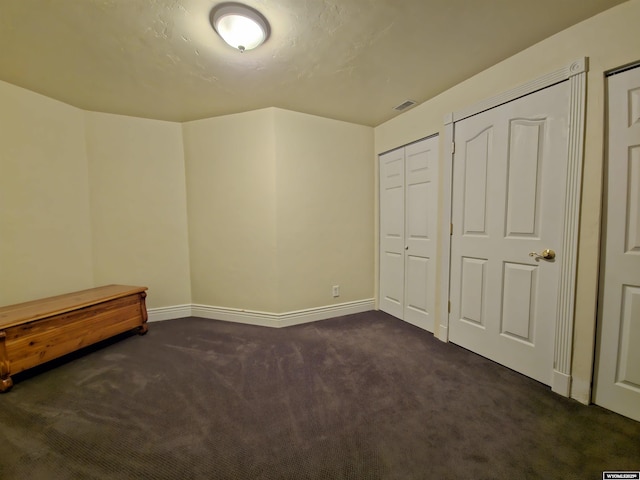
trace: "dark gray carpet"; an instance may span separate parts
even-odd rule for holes
[[[601,479],[603,470],[640,469],[640,424],[595,406],[587,407],[554,394],[544,386],[453,345],[441,343],[429,334],[378,311],[282,329],[272,329],[192,318],[150,324],[147,336],[126,336],[73,358],[18,378],[13,390],[0,396],[0,478],[4,480],[75,479],[498,479]]]

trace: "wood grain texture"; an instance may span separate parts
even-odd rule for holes
[[[147,331],[147,314],[145,302],[147,288],[121,285],[109,285],[91,289],[0,308],[0,392],[9,390],[13,384],[10,376],[126,331],[138,329],[138,333],[143,334]]]

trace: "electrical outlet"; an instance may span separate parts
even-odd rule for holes
[[[338,285],[334,285],[332,288],[332,296],[335,297],[339,297],[340,295],[340,286]]]

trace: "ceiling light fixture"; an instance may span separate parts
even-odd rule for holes
[[[225,3],[217,5],[212,11],[210,18],[213,27],[226,43],[242,52],[256,48],[263,43],[268,38],[270,31],[268,22],[258,11],[250,7],[236,3]]]

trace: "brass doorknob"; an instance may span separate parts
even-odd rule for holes
[[[542,258],[543,259],[550,260],[555,258],[556,254],[554,250],[548,249],[544,249],[540,254],[536,252],[531,252],[530,251],[529,256],[533,257],[536,259]]]

